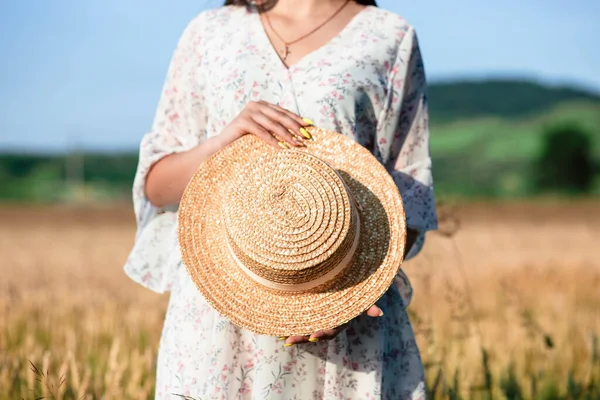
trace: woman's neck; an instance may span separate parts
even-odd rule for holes
[[[276,4],[271,11],[272,13],[277,14],[284,15],[290,18],[304,18],[322,15],[337,9],[348,0],[278,0]]]

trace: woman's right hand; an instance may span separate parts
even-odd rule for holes
[[[253,134],[273,146],[280,148],[287,148],[304,146],[301,138],[309,139],[310,135],[304,128],[313,124],[308,120],[304,120],[300,117],[278,106],[261,101],[249,103],[239,115],[218,135],[212,136],[190,150],[165,156],[152,167],[147,176],[145,189],[146,195],[152,204],[159,208],[175,204],[179,202],[187,184],[197,169],[199,164],[229,144],[246,134]]]
[[[236,140],[246,134],[252,134],[263,140],[267,143],[278,148],[304,147],[303,140],[311,138],[305,127],[312,125],[311,120],[304,119],[297,115],[279,106],[263,101],[257,102],[250,102],[246,106],[230,124],[225,127],[221,134],[225,136],[228,142]]]

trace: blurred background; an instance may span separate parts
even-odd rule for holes
[[[430,84],[431,148],[441,230],[430,235],[424,253],[404,266],[415,288],[415,298],[409,308],[423,354],[432,398],[600,398],[600,265],[597,247],[600,219],[600,1],[582,0],[568,4],[557,0],[504,1],[500,4],[473,0],[404,2],[388,0],[378,4],[404,16],[417,28]],[[57,398],[152,398],[157,346],[168,297],[153,294],[128,281],[121,269],[136,233],[130,199],[139,141],[151,124],[171,54],[186,23],[199,12],[221,3],[207,0],[144,1],[7,0],[0,2],[0,298],[0,399],[31,398],[53,395]]]

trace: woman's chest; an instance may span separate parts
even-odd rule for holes
[[[260,31],[248,28],[226,37],[220,35],[206,48],[201,67],[206,80],[204,91],[206,104],[210,111],[209,115],[219,115],[218,126],[234,118],[249,101],[263,100],[277,104],[334,128],[343,120],[356,120],[357,116],[370,116],[372,120],[381,108],[387,95],[388,77],[394,49],[384,41],[374,41],[365,35],[357,34],[342,38],[337,38],[306,55],[289,69],[284,66],[276,51]]]

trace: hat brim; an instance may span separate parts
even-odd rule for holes
[[[207,159],[191,179],[180,202],[178,220],[178,234],[183,262],[191,278],[208,303],[223,316],[238,326],[259,334],[275,336],[309,335],[317,331],[335,328],[355,318],[369,308],[388,290],[402,264],[406,237],[405,217],[401,196],[391,176],[376,158],[364,147],[341,134],[316,128],[310,128],[314,141],[307,141],[307,147],[292,151],[306,151],[325,161],[340,173],[362,210],[361,214],[360,240],[355,257],[344,273],[329,282],[305,292],[283,292],[265,287],[257,283],[241,270],[228,249],[220,211],[226,181],[234,177],[251,162],[269,152],[278,151],[252,135],[246,135]]]

